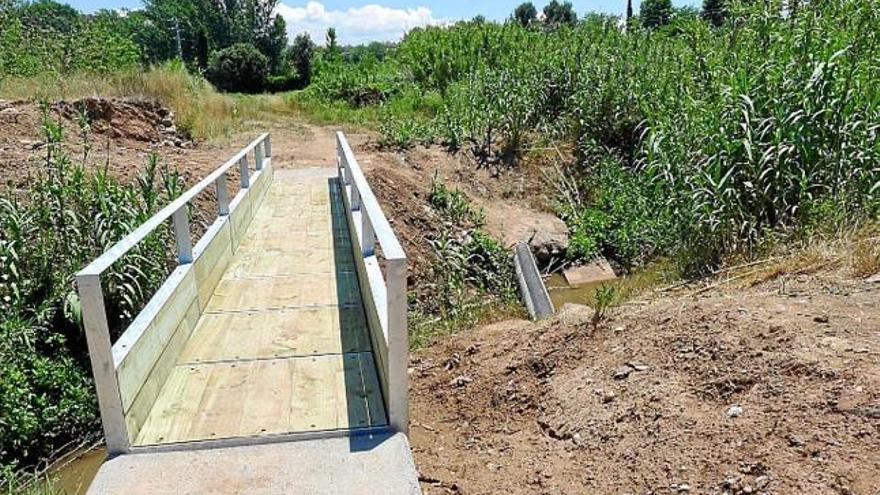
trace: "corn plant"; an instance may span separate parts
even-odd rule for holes
[[[577,150],[569,167],[584,193],[582,203],[561,210],[576,241],[572,254],[581,258],[603,253],[626,265],[640,264],[655,256],[675,257],[687,271],[701,272],[722,261],[727,254],[751,254],[765,239],[802,233],[806,226],[874,218],[880,210],[880,58],[880,4],[870,0],[815,1],[789,12],[784,1],[729,3],[727,21],[718,27],[695,16],[680,16],[659,29],[619,28],[618,19],[591,15],[574,28],[548,31],[524,29],[516,23],[460,23],[452,27],[413,29],[380,69],[398,71],[400,84],[442,94],[443,103],[430,124],[419,129],[435,135],[420,138],[471,152],[479,165],[515,164],[529,143],[557,142]],[[385,124],[383,133],[410,144],[415,133],[412,120],[399,113]]]

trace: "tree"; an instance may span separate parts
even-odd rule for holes
[[[537,20],[537,10],[532,2],[524,2],[515,8],[512,18],[524,27],[528,27],[534,24]]]
[[[545,23],[552,27],[558,27],[564,25],[568,25],[573,26],[577,21],[577,16],[570,1],[566,1],[563,3],[559,3],[558,0],[552,0],[543,10]]]
[[[308,33],[302,33],[295,37],[293,43],[288,51],[288,60],[291,68],[295,73],[297,81],[297,87],[302,88],[307,86],[311,83],[312,69],[312,60],[315,49],[315,45]]]
[[[727,16],[727,6],[725,0],[704,0],[701,15],[701,17],[715,26],[720,28]]]
[[[176,54],[176,37],[179,32],[184,60],[204,68],[208,62],[208,54],[238,43],[251,43],[268,57],[273,69],[279,69],[282,51],[287,42],[285,23],[275,12],[279,0],[143,0],[145,16],[154,32],[146,38],[159,42],[164,53],[172,46]],[[150,47],[143,45],[146,52],[152,51]],[[165,58],[172,56],[166,53]]]
[[[25,28],[31,31],[44,31],[46,36],[50,36],[49,32],[61,34],[73,34],[73,31],[79,28],[81,24],[81,17],[79,12],[71,6],[50,0],[39,0],[34,2],[23,4],[18,12],[18,16]]]
[[[257,47],[269,58],[269,67],[271,73],[278,73],[281,69],[283,53],[288,43],[286,22],[282,16],[276,15],[269,33],[258,41]]]
[[[626,15],[626,25],[628,28],[631,24],[633,16],[633,13],[632,0],[627,0]]]
[[[258,92],[264,89],[268,73],[269,59],[252,44],[246,43],[239,43],[212,53],[209,61],[207,74],[212,83],[220,89],[225,91],[246,92]]]
[[[338,50],[338,46],[336,29],[333,27],[329,27],[326,34],[326,43],[328,50],[332,52]]]
[[[672,13],[672,7],[671,0],[643,0],[641,4],[640,14],[642,25],[647,28],[655,28],[667,24],[670,20]]]

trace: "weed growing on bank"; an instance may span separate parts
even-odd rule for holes
[[[36,464],[73,439],[78,439],[97,428],[97,411],[74,275],[90,261],[149,218],[157,209],[182,192],[183,182],[177,173],[160,164],[155,154],[150,156],[134,184],[120,184],[103,167],[92,165],[88,150],[89,126],[86,116],[79,119],[85,154],[72,158],[61,147],[66,139],[62,125],[45,110],[42,126],[47,145],[42,168],[31,180],[28,192],[5,191],[0,198],[0,418],[0,472],[7,479],[16,468]],[[114,338],[135,316],[171,270],[173,258],[171,227],[153,233],[107,271],[103,278],[107,310]]]

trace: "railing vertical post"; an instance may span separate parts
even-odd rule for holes
[[[192,248],[192,242],[188,217],[187,206],[185,203],[173,214],[172,219],[176,239],[178,255],[178,260],[180,264],[185,264],[192,263],[193,259]]]
[[[247,156],[243,155],[239,161],[240,177],[240,186],[242,189],[246,189],[250,187],[250,182],[248,166],[247,161]]]
[[[264,144],[262,142],[257,144],[254,148],[255,158],[255,168],[258,172],[263,169],[263,159],[264,161],[263,148]]]
[[[272,157],[271,134],[267,134],[263,142],[264,156],[267,157],[271,158]]]
[[[218,212],[220,216],[229,215],[229,202],[227,180],[227,175],[225,170],[216,181],[218,208]]]
[[[341,184],[344,190],[345,182],[345,171],[343,163],[344,158],[343,155],[342,146],[337,135],[336,158],[337,164],[338,174]]]
[[[407,260],[403,259],[388,260],[386,267],[387,306],[388,378],[388,394],[389,420],[391,427],[395,430],[408,434],[409,419],[408,400],[408,352],[409,348],[407,324],[407,297],[406,293],[407,275]]]
[[[352,183],[351,188],[351,194],[350,203],[352,211],[357,211],[361,210],[361,197],[360,192],[356,184]]]
[[[362,253],[364,257],[372,256],[375,252],[375,248],[376,238],[374,229],[366,210],[364,208],[361,212],[361,219],[362,223],[361,228],[361,233],[362,237],[361,241]]]
[[[111,454],[127,453],[130,449],[130,442],[124,417],[124,413],[112,353],[112,346],[100,278],[100,274],[79,274],[76,279],[87,343],[96,389],[104,432],[108,449]]]

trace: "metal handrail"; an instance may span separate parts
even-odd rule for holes
[[[363,217],[368,228],[363,229],[368,233],[372,232],[372,236],[367,235],[363,236],[369,241],[375,236],[382,248],[383,257],[389,261],[407,258],[402,248],[367,181],[343,133],[337,132],[338,147],[342,160],[342,168],[345,172],[344,180],[346,185],[351,185],[353,189],[352,200],[352,208],[366,213]]]
[[[199,194],[212,184],[216,183],[218,188],[219,216],[228,215],[228,197],[225,193],[226,185],[226,172],[237,163],[241,169],[242,185],[245,189],[249,184],[249,176],[246,164],[247,154],[262,144],[266,148],[256,152],[256,170],[262,170],[262,157],[271,157],[271,135],[264,133],[245,147],[225,163],[174,200],[129,234],[115,244],[79,272],[76,276],[99,275],[136,245],[166,220],[172,216],[178,243],[178,255],[185,254],[187,250],[185,244],[189,234],[181,235],[183,229],[189,229],[188,221],[182,213],[187,212],[184,208]],[[182,264],[191,262],[191,240],[189,240],[189,257],[183,256]]]
[[[372,325],[371,333],[381,332],[385,353],[381,371],[386,378],[384,398],[386,402],[390,426],[397,431],[408,432],[408,352],[409,348],[407,322],[407,260],[406,255],[391,227],[364,175],[343,133],[337,131],[337,162],[342,189],[348,208],[346,213],[354,238],[353,243],[359,248],[360,254],[357,260],[359,282],[365,303],[370,302],[379,320]],[[386,260],[384,275],[376,259],[375,245],[377,240],[382,249],[382,257]],[[375,328],[376,323],[382,328]]]
[[[126,452],[131,448],[120,394],[101,280],[102,273],[165,221],[172,217],[177,246],[178,260],[182,267],[193,262],[192,241],[187,206],[194,198],[211,184],[216,184],[218,201],[218,218],[230,215],[230,206],[227,190],[227,171],[237,163],[240,169],[242,192],[249,191],[250,177],[246,156],[253,150],[256,170],[261,171],[266,161],[271,159],[271,136],[266,133],[258,137],[221,166],[170,203],[76,274],[76,283],[81,305],[83,322],[107,446],[111,454]]]

